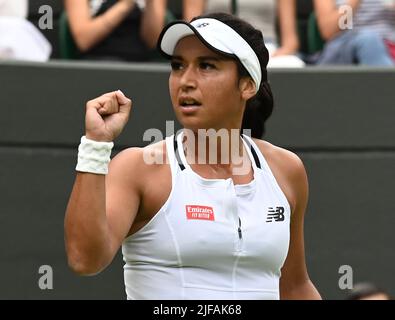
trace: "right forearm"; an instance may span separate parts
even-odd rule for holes
[[[109,199],[117,196],[123,191],[117,191],[113,197],[107,198],[112,189],[106,185],[110,179],[109,168],[110,158],[114,140],[121,132],[128,120],[132,103],[120,90],[110,92],[87,102],[85,120],[85,137],[82,137],[78,150],[77,175],[66,211],[65,222],[65,241],[69,265],[76,273],[89,275],[97,273],[106,267],[112,260],[129,229],[127,223],[118,224],[110,219],[111,212],[123,216],[123,209],[118,207],[119,203],[111,203]],[[124,190],[124,184],[120,189]]]
[[[76,272],[82,274],[91,274],[99,272],[102,269],[111,261],[111,244],[109,234],[109,230],[106,215],[105,188],[105,175],[100,175],[88,173],[77,173],[76,179],[68,205],[66,212],[65,223],[65,240],[68,259],[70,267]]]
[[[317,18],[318,25],[322,36],[325,40],[329,40],[335,36],[341,30],[339,26],[339,22],[342,17],[345,13],[340,11],[336,5],[335,0],[330,1],[314,0],[314,4]],[[344,4],[349,7],[353,11],[346,11],[354,13],[358,6],[359,6],[360,0],[349,0]]]

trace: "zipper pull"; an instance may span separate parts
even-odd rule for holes
[[[239,239],[242,239],[242,235],[241,224],[241,220],[239,216],[239,224],[238,231]]]

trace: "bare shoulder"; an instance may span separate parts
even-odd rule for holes
[[[292,152],[288,150],[274,145],[266,141],[262,140],[254,139],[254,141],[257,145],[267,161],[268,161],[270,167],[270,163],[274,162],[278,165],[284,167],[284,171],[286,174],[291,176],[300,174],[306,172],[302,161],[299,156]]]
[[[255,144],[256,143],[267,162],[277,181],[287,198],[292,207],[294,208],[299,205],[301,201],[304,202],[307,197],[308,187],[308,183],[306,171],[303,163],[299,156],[288,150],[274,145],[264,140],[254,139]]]
[[[134,147],[128,148],[120,152],[114,157],[110,163],[110,171],[112,171],[116,174],[120,174],[126,177],[132,175],[134,181],[142,179],[143,181],[148,174],[152,174],[163,168],[163,165],[166,164],[166,146],[165,141],[161,141],[142,148],[138,147]]]
[[[113,159],[115,168],[118,172],[117,176],[114,180],[118,185],[121,180],[122,191],[126,190],[126,201],[129,201],[132,194],[135,196],[135,202],[138,202],[137,213],[129,230],[128,235],[133,234],[151,220],[155,213],[157,213],[166,201],[171,191],[171,186],[172,180],[170,166],[167,159],[166,145],[165,141],[161,141],[142,148],[130,148],[121,152]]]

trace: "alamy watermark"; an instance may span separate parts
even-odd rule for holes
[[[39,267],[38,274],[42,275],[40,276],[38,281],[38,285],[41,290],[52,290],[53,288],[53,270],[51,266],[49,265],[42,265]]]
[[[341,15],[338,22],[338,26],[340,30],[349,30],[353,28],[353,8],[349,5],[340,5],[338,9],[339,14]]]
[[[237,175],[244,175],[248,173],[250,169],[250,163],[247,156],[242,152],[243,148],[243,143],[240,136],[240,129],[199,129],[195,131],[185,128],[180,130],[183,132],[183,145],[178,148],[179,153],[183,151],[188,164],[207,164],[232,165],[232,174]],[[168,161],[160,150],[153,148],[145,148],[143,154],[144,160],[146,164],[163,164]],[[165,137],[159,129],[153,128],[146,130],[143,136],[143,140],[152,144],[162,141]],[[180,132],[175,133],[173,121],[166,121],[166,136],[170,136],[174,134],[177,136]],[[247,136],[251,136],[251,129],[244,129],[242,133]]]
[[[53,28],[53,10],[51,6],[49,5],[42,5],[41,7],[40,5],[38,12],[42,15],[39,20],[38,23],[38,25],[41,30],[45,30],[47,29],[52,30]]]
[[[338,273],[343,275],[339,278],[338,285],[341,290],[351,289],[349,290],[353,289],[353,270],[351,266],[349,265],[341,265],[339,268]]]

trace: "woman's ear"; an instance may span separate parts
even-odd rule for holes
[[[252,78],[248,77],[244,77],[240,79],[239,83],[239,87],[241,94],[241,98],[246,101],[255,96],[256,92],[256,87],[255,83]]]

